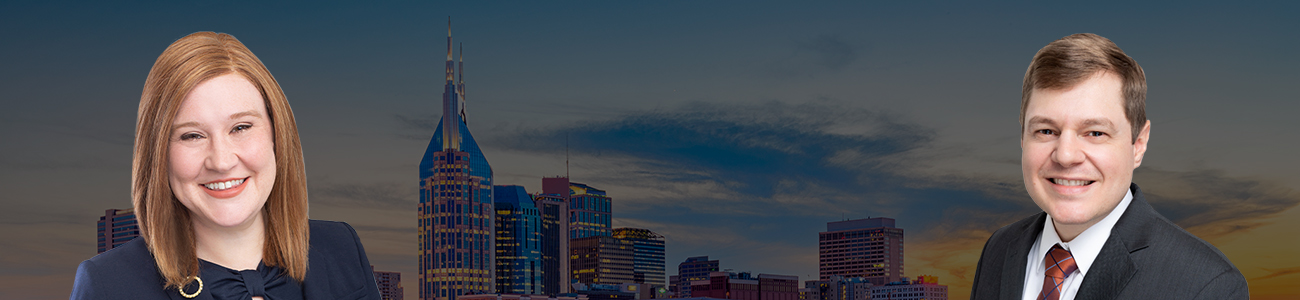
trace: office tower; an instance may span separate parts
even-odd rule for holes
[[[870,218],[827,223],[827,231],[819,233],[819,257],[820,279],[825,280],[837,275],[845,278],[860,277],[877,286],[883,285],[889,282],[900,281],[903,277],[903,229],[894,227],[895,220],[891,218]]]
[[[633,261],[634,253],[634,246],[631,241],[618,239],[608,236],[593,236],[589,237],[572,239],[569,243],[572,255],[570,261],[571,265],[572,279],[578,283],[591,284],[614,284],[633,283],[634,273]]]
[[[947,286],[938,284],[937,276],[918,276],[915,281],[908,281],[908,278],[903,278],[902,281],[893,282],[880,286],[876,286],[872,287],[872,299],[918,300],[948,300],[948,290]]]
[[[569,198],[570,212],[570,238],[574,239],[595,236],[610,236],[612,229],[611,223],[612,219],[611,198],[607,196],[605,191],[580,183],[569,182],[570,193]]]
[[[542,223],[536,204],[522,186],[512,185],[494,186],[496,233],[495,239],[496,251],[496,292],[504,294],[526,294],[539,295],[543,293],[542,239],[541,235]]]
[[[738,300],[798,300],[798,277],[787,275],[761,274],[756,277],[747,272],[736,273],[726,272],[711,272],[705,280],[692,281],[691,298],[703,297]]]
[[[649,230],[636,228],[618,228],[613,230],[612,236],[617,239],[631,241],[634,247],[633,263],[634,267],[634,274],[633,283],[648,283],[655,289],[665,287],[665,250],[664,237]]]
[[[133,208],[129,209],[109,209],[105,211],[105,215],[100,217],[97,223],[97,253],[102,253],[117,247],[130,241],[140,235],[138,223],[134,213]]]
[[[491,167],[470,132],[465,121],[465,92],[462,51],[460,83],[454,82],[451,29],[449,20],[446,71],[441,120],[420,162],[420,195],[417,233],[419,237],[419,298],[427,300],[448,300],[460,295],[490,293],[495,292],[494,202],[492,198],[493,173]]]
[[[541,218],[541,256],[542,290],[544,295],[555,295],[570,292],[569,281],[570,273],[567,219],[568,205],[565,199],[559,195],[541,194],[534,197],[534,201]]]
[[[805,287],[808,293],[805,300],[871,300],[872,284],[861,277],[846,278],[836,275],[832,275],[828,280],[810,280],[805,282]]]
[[[375,271],[373,265],[371,265],[372,271],[376,279],[377,285],[381,295],[381,299],[386,300],[400,300],[404,299],[404,294],[401,282],[400,272]]]
[[[691,282],[704,280],[708,280],[711,273],[719,271],[719,260],[709,260],[707,256],[689,257],[683,262],[679,264],[678,273],[679,280],[678,285],[678,298],[696,297],[691,292]]]

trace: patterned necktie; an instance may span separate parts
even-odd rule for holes
[[[1037,299],[1042,300],[1059,300],[1063,283],[1066,277],[1073,273],[1078,268],[1071,253],[1058,244],[1053,246],[1046,255],[1045,260],[1046,269],[1043,286],[1039,296]]]

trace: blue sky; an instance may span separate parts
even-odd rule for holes
[[[816,235],[828,221],[879,216],[894,217],[907,233],[907,275],[935,274],[962,299],[980,247],[990,231],[1037,211],[1020,182],[1016,121],[1021,78],[1032,54],[1048,42],[1071,33],[1092,32],[1112,39],[1143,66],[1149,79],[1148,114],[1153,121],[1152,146],[1135,178],[1164,215],[1220,247],[1246,273],[1256,297],[1300,295],[1294,283],[1300,258],[1263,263],[1261,258],[1283,256],[1300,245],[1265,241],[1267,236],[1294,235],[1300,186],[1296,110],[1300,112],[1298,6],[1293,3],[1030,4],[705,2],[475,3],[390,3],[349,4],[228,2],[130,3],[7,1],[0,4],[0,94],[0,164],[0,225],[0,299],[66,298],[76,263],[93,255],[94,222],[104,209],[128,207],[131,147],[136,106],[146,73],[159,53],[175,39],[195,31],[220,31],[236,36],[259,56],[283,87],[295,111],[307,161],[313,218],[345,221],[357,227],[377,268],[414,275],[417,166],[440,112],[447,17],[452,17],[455,42],[464,44],[468,123],[494,168],[497,183],[524,185],[531,193],[540,190],[540,177],[565,174],[565,137],[573,180],[605,189],[614,199],[614,225],[647,228],[668,236],[668,265],[705,254],[734,270],[816,277]]]

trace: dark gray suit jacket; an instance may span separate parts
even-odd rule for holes
[[[1132,183],[1133,200],[1113,228],[1110,235],[1080,286],[1074,299],[1249,299],[1248,288],[1243,275],[1217,248],[1194,236],[1164,218],[1149,205],[1137,185]],[[1041,213],[1001,228],[992,235],[984,247],[977,269],[970,299],[1021,299],[1024,287],[1026,263],[1030,249],[1043,230],[1046,213]]]
[[[380,299],[380,294],[365,252],[355,231],[350,225],[340,222],[310,220],[310,231],[307,275],[301,285],[305,299]],[[82,262],[77,271],[71,299],[150,299],[201,300],[212,299],[212,293],[202,292],[194,299],[183,298],[175,288],[163,289],[164,283],[153,258],[142,239],[138,238],[128,243]]]

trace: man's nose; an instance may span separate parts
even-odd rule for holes
[[[1085,156],[1081,148],[1082,144],[1077,135],[1073,134],[1068,134],[1062,133],[1061,137],[1058,139],[1052,154],[1052,160],[1059,165],[1066,167],[1070,167],[1084,162]]]

